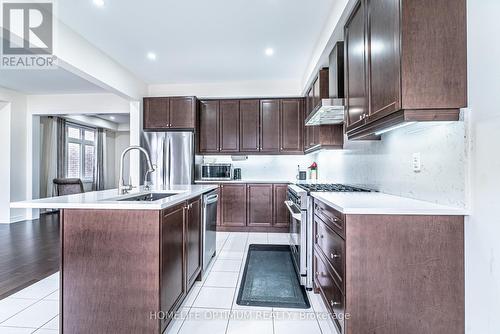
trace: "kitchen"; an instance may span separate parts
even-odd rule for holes
[[[490,14],[475,1],[441,1],[430,4],[413,1],[347,1],[331,4],[331,17],[320,15],[326,30],[316,29],[314,55],[300,70],[307,71],[299,85],[284,84],[280,81],[227,83],[165,82],[156,79],[130,103],[130,147],[121,153],[119,183],[109,189],[41,199],[34,194],[10,199],[10,210],[59,210],[60,266],[58,272],[34,284],[57,284],[57,312],[38,324],[26,318],[31,306],[0,320],[0,333],[20,332],[111,333],[245,333],[259,331],[267,333],[496,333],[499,325],[494,314],[498,309],[494,238],[498,231],[487,213],[493,211],[497,177],[484,166],[496,165],[497,157],[484,156],[494,121],[487,100],[496,101],[494,91],[479,84],[498,75],[497,69],[486,75],[486,63],[470,45],[485,46],[480,16]],[[264,59],[285,61],[287,51],[266,46]],[[154,65],[149,77],[162,76],[157,66],[164,63],[160,53],[147,55]],[[6,302],[29,300],[29,287],[6,297]],[[101,7],[106,14],[116,9],[105,1]],[[267,66],[256,61],[255,71]],[[62,5],[62,17],[71,12]],[[43,100],[35,95],[28,104]],[[487,3],[490,12],[499,5]],[[305,10],[308,5],[289,4]],[[126,166],[131,177],[122,176]],[[308,15],[311,23],[320,16]]]

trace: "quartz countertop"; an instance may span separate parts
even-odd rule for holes
[[[106,209],[115,210],[119,209],[128,210],[161,210],[175,205],[208,192],[212,190],[217,189],[217,185],[174,185],[166,188],[153,188],[146,190],[143,186],[135,188],[125,195],[119,195],[118,189],[89,192],[78,194],[40,199],[30,200],[10,203],[11,208],[58,209]],[[155,201],[150,202],[124,201],[122,200],[131,197],[152,193],[174,193],[174,195]]]
[[[444,215],[461,216],[468,215],[467,210],[462,208],[450,207],[429,202],[375,192],[357,192],[353,193],[341,192],[313,192],[312,196],[330,206],[340,212],[346,214],[375,215]]]
[[[295,183],[296,181],[287,180],[265,179],[243,179],[237,180],[231,179],[233,180],[195,180],[196,185],[197,184],[217,184],[234,183],[238,184],[239,183],[253,183],[272,184],[284,184]]]

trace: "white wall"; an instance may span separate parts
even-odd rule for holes
[[[0,87],[0,100],[2,104],[0,119],[0,131],[2,138],[1,145],[2,166],[0,169],[0,174],[2,185],[0,188],[0,223],[8,223],[26,219],[26,210],[22,209],[10,209],[9,206],[10,201],[22,200],[26,198],[27,183],[26,174],[26,162],[27,158],[26,149],[26,128],[27,100],[26,96],[13,91],[2,89]]]
[[[317,161],[320,178],[326,181],[332,182],[364,185],[386,193],[435,202],[446,205],[465,207],[466,203],[468,148],[468,136],[465,122],[437,123],[418,123],[383,134],[381,141],[346,141],[344,150],[332,151],[323,151],[313,155],[313,159]],[[415,173],[412,167],[412,153],[420,153],[422,166],[421,172]]]
[[[174,84],[152,85],[148,86],[148,96],[159,96],[192,95],[202,98],[216,97],[221,98],[232,97],[291,97],[300,96],[302,88],[300,81],[286,80],[270,80],[266,81],[248,81],[232,82],[210,83],[186,84]]]
[[[471,154],[471,203],[472,213],[466,224],[466,333],[495,334],[500,332],[500,218],[498,211],[500,200],[500,143],[498,136],[500,129],[500,44],[497,37],[500,30],[500,21],[497,16],[500,11],[500,2],[496,0],[468,0],[468,50],[469,76],[468,89],[471,112],[472,149]]]
[[[253,180],[257,179],[261,180],[280,181],[291,181],[296,180],[297,171],[297,167],[299,164],[302,170],[306,170],[310,164],[311,160],[309,156],[300,155],[280,156],[265,155],[261,156],[248,156],[248,160],[242,161],[232,161],[230,156],[197,156],[196,160],[197,166],[203,161],[207,163],[232,163],[235,168],[242,168],[242,179]]]

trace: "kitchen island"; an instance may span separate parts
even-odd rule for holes
[[[212,185],[185,185],[159,189],[146,190],[142,186],[125,195],[118,195],[118,189],[12,203],[12,208],[61,208],[61,270],[60,323],[61,333],[161,333],[171,320],[168,313],[178,309],[188,292],[200,275],[202,266],[202,252],[201,195],[218,188]]]

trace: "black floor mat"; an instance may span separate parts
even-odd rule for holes
[[[310,307],[306,292],[303,286],[300,285],[294,266],[291,252],[289,246],[283,245],[259,245],[251,244],[249,249],[241,285],[238,293],[237,304],[245,306],[256,306],[306,309]]]

